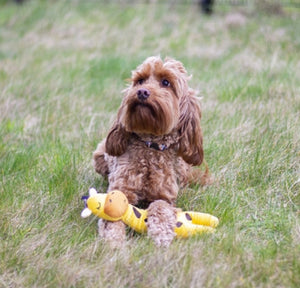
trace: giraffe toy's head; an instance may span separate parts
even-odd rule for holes
[[[81,214],[82,217],[85,218],[93,214],[97,216],[106,220],[112,221],[116,221],[120,220],[125,213],[128,208],[128,202],[127,198],[123,192],[116,190],[111,191],[106,194],[102,193],[98,193],[93,187],[89,191],[89,196],[83,196],[82,199],[85,203],[85,207]]]

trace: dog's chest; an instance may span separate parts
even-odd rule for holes
[[[157,149],[148,147],[142,147],[145,145],[132,145],[128,150],[128,159],[129,163],[137,168],[142,169],[138,171],[145,172],[143,173],[154,171],[170,169],[173,165],[173,160],[175,156],[176,158],[174,151],[168,150],[161,151]]]
[[[178,190],[176,169],[175,165],[178,164],[176,152],[174,149],[168,149],[161,151],[149,147],[145,147],[145,144],[141,142],[135,142],[128,146],[127,150],[123,155],[114,158],[114,164],[111,168],[111,172],[109,176],[110,188],[113,189],[118,189],[126,193],[127,197],[135,204],[140,201],[144,201],[150,203],[158,199],[165,199],[170,202],[175,201]]]

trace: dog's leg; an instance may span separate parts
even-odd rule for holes
[[[214,177],[210,174],[208,166],[204,159],[205,170],[201,169],[199,168],[201,167],[194,167],[187,163],[181,158],[180,157],[175,167],[175,168],[177,175],[179,184],[180,182],[180,187],[185,187],[186,185],[195,184],[199,184],[202,186],[211,185],[214,181]]]
[[[124,223],[120,221],[114,222],[107,221],[102,219],[99,219],[98,224],[98,231],[100,238],[108,242],[109,245],[113,248],[118,248],[122,246],[126,239],[125,227]]]
[[[105,159],[105,148],[106,140],[104,139],[103,141],[98,144],[97,148],[94,152],[93,155],[94,165],[95,171],[103,176],[107,176],[109,173],[109,169],[107,161]]]
[[[176,223],[176,208],[171,205],[165,201],[161,200],[157,200],[150,204],[148,211],[148,215],[147,224],[148,234],[154,241],[157,246],[168,247],[172,241],[176,234],[175,234],[174,230]]]

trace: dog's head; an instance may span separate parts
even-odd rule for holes
[[[132,73],[131,85],[124,91],[125,95],[119,115],[120,121],[127,131],[131,132],[158,135],[164,135],[170,133],[178,123],[180,115],[180,101],[188,89],[187,82],[187,75],[185,70],[181,63],[167,58],[164,63],[159,57],[150,57]]]
[[[121,155],[126,148],[128,138],[130,133],[160,135],[165,135],[177,130],[179,135],[178,151],[179,155],[183,157],[186,162],[196,165],[201,164],[203,158],[202,141],[202,136],[200,124],[201,113],[199,104],[193,90],[189,88],[188,83],[189,77],[182,63],[171,58],[167,58],[163,61],[160,57],[148,57],[132,74],[130,86],[124,90],[124,98],[118,112],[118,116],[107,138],[107,150],[109,154],[116,155]]]

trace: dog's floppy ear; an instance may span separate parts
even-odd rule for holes
[[[128,145],[129,138],[129,134],[118,120],[116,120],[110,130],[106,139],[106,144],[105,149],[108,154],[114,156],[119,156],[121,155],[125,152]]]
[[[202,132],[200,124],[201,114],[200,106],[193,90],[189,88],[187,95],[185,95],[181,98],[180,107],[180,115],[178,127],[179,137],[179,145],[178,154],[188,163],[192,165],[199,165],[202,163],[204,155],[203,148],[203,143]]]

